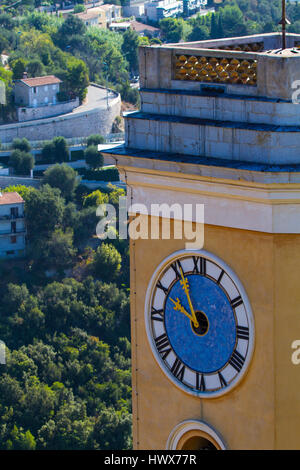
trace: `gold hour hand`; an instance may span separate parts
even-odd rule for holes
[[[179,311],[185,315],[192,321],[194,321],[193,317],[191,316],[181,304],[179,299],[177,296],[176,301],[171,298],[169,299],[173,302],[174,306],[174,310],[178,310]]]
[[[189,288],[188,279],[184,277],[183,273],[181,268],[180,267],[180,271],[182,279],[180,282],[185,293],[187,298],[192,315],[192,320],[196,329],[197,328],[200,326],[197,319],[195,313],[190,297],[189,292]]]

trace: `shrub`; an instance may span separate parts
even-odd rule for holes
[[[80,168],[82,169],[78,169],[79,173],[81,174],[84,179],[92,181],[104,181],[106,182],[119,181],[119,174],[117,168],[103,168],[99,170],[91,170],[84,168]]]
[[[86,196],[84,196],[83,201],[83,207],[95,206],[99,206],[97,205],[108,203],[108,195],[104,193],[103,194],[100,190],[96,190]]]
[[[29,153],[18,149],[14,150],[10,156],[9,161],[9,167],[13,168],[15,174],[20,175],[29,175],[34,166],[34,158],[30,153]]]
[[[103,136],[99,134],[91,134],[87,139],[87,147],[92,146],[90,145],[95,145],[102,144],[106,141],[105,140]]]
[[[111,281],[117,277],[120,271],[121,267],[121,263],[122,259],[120,254],[116,248],[111,244],[102,243],[98,248],[94,255],[93,266],[94,271],[97,276],[104,281],[108,282]]]
[[[30,152],[31,148],[31,147],[28,140],[25,138],[19,139],[21,138],[15,138],[12,143],[12,148],[14,149],[18,149],[25,152]]]
[[[43,183],[60,189],[62,196],[69,200],[73,198],[76,189],[79,183],[78,179],[78,175],[76,171],[71,167],[65,163],[57,164],[49,168],[44,172]]]
[[[69,157],[69,152],[67,142],[65,138],[61,136],[56,137],[51,141],[46,143],[43,148],[42,151],[43,162],[51,163],[68,161]]]
[[[99,153],[96,145],[91,145],[86,148],[85,153],[85,158],[86,162],[90,167],[94,169],[102,167],[104,162],[104,159],[101,153]]]

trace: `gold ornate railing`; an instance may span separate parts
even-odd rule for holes
[[[180,55],[175,55],[174,74],[174,79],[179,80],[196,81],[218,83],[224,83],[250,85],[255,86],[257,82],[257,60],[251,59],[223,58],[188,55]]]

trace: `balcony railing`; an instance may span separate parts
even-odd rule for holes
[[[13,232],[9,229],[0,231],[0,237],[7,236],[12,236],[24,233],[24,234],[26,233],[26,229],[24,228],[20,229],[18,229]]]
[[[4,215],[1,215],[0,217],[0,221],[10,220],[23,219],[24,219],[24,215],[23,214],[15,215],[8,214]]]

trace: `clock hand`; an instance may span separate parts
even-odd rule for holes
[[[197,327],[198,329],[199,325],[198,320],[197,320],[193,306],[191,300],[189,293],[189,286],[188,279],[184,277],[183,273],[181,268],[180,267],[180,271],[182,279],[180,282],[185,293],[186,294],[189,305],[192,315],[192,320],[196,329]]]
[[[177,297],[175,302],[172,298],[169,299],[173,302],[174,306],[173,309],[179,311],[185,315],[192,321],[194,321],[193,317],[191,316],[181,304],[179,298]]]

